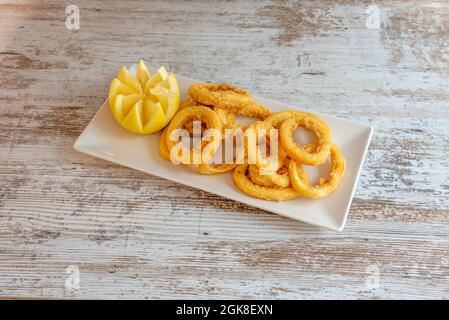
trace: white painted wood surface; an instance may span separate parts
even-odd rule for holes
[[[112,2],[90,1],[1,1],[0,9],[0,297],[35,298],[353,298],[449,298],[449,2],[420,1],[378,1],[381,29],[367,29],[365,10],[372,1],[312,1],[292,2],[250,1],[152,1]],[[153,65],[166,64],[172,71],[206,81],[235,83],[251,90],[254,94],[373,125],[376,130],[345,230],[341,234],[310,226],[100,160],[72,151],[72,144],[105,99],[110,81],[119,66],[135,63],[141,57]],[[81,30],[65,29],[66,5],[80,6]],[[69,289],[65,286],[69,264],[80,268],[80,289]]]

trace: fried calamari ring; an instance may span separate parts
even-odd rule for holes
[[[181,110],[184,109],[188,107],[197,106],[205,106],[196,101],[189,96],[187,96],[184,100],[180,102],[179,109],[177,110]],[[197,121],[201,121],[201,119],[197,117],[193,117],[192,121],[186,122],[183,127],[185,129],[189,132],[190,135],[193,135],[193,121],[197,120]],[[202,128],[202,132],[204,129],[205,128]]]
[[[241,109],[237,111],[238,115],[250,117],[255,118],[262,120],[266,119],[266,118],[272,114],[271,110],[269,109],[265,106],[258,103],[252,103],[250,104],[244,105]]]
[[[267,170],[275,171],[279,169],[283,165],[281,165],[287,157],[287,155],[278,139],[277,157],[273,158],[270,153],[272,148],[270,143],[271,135],[271,130],[273,129],[270,124],[264,121],[257,121],[249,126],[245,131],[244,142],[244,150],[249,164],[254,164],[260,168]],[[260,144],[261,142],[265,142],[265,149],[261,153]],[[259,136],[265,132],[265,137]],[[264,137],[265,141],[261,141]],[[266,155],[267,152],[270,155]]]
[[[189,96],[181,102],[179,107],[179,111],[187,107],[194,106],[200,106],[211,107],[219,116],[222,121],[223,126],[230,125],[235,121],[236,115],[235,113],[229,110],[217,107],[206,105],[203,104],[193,99],[193,98]],[[260,109],[258,112],[262,113],[264,111]]]
[[[284,121],[293,117],[298,116],[307,116],[313,118],[329,131],[331,135],[331,128],[327,124],[327,123],[320,118],[315,115],[311,113],[302,111],[294,110],[285,110],[287,111],[282,111],[274,113],[267,117],[264,121],[270,124],[274,128],[278,129],[282,123]],[[310,143],[311,144],[304,145],[304,149],[309,150],[316,150],[316,144]]]
[[[239,147],[238,148],[239,143],[235,140],[238,140],[238,136],[241,135],[243,136],[243,131],[239,131],[235,129],[226,128],[226,131],[223,132],[221,144],[225,148],[224,152],[226,152],[226,148],[230,147],[227,142],[232,141],[232,145],[233,150],[231,155],[235,156],[235,158],[226,160],[226,153],[222,155],[222,163],[218,164],[210,164],[206,163],[196,166],[197,171],[202,174],[219,174],[227,172],[232,170],[236,167],[238,163],[243,163],[245,160],[245,155],[238,151]]]
[[[230,111],[225,109],[212,107],[214,108],[211,108],[215,111],[220,118],[222,122],[222,126],[224,132],[225,129],[231,128],[231,129],[235,128],[235,123],[236,115]],[[193,123],[195,120],[198,121],[202,121],[200,117],[196,116],[190,121],[186,123],[185,122],[184,128],[188,131],[190,135],[193,135]],[[202,133],[206,128],[203,122],[201,122],[202,129],[201,127]]]
[[[186,97],[188,98],[186,98],[180,102],[178,110],[181,110],[187,107],[194,106],[198,105],[195,103],[198,103],[189,96]]]
[[[195,121],[199,121],[200,123],[200,131],[202,135],[207,128],[207,127],[204,121],[203,122],[201,116],[194,116],[194,117],[183,125],[183,128],[187,130],[190,136],[193,136],[194,134],[194,123]]]
[[[196,166],[195,167],[198,172],[206,175],[219,174],[231,171],[235,168],[237,164],[230,164],[226,163],[217,165],[204,163]],[[221,121],[223,126],[223,130],[231,128],[234,128],[234,124],[236,116],[236,114],[226,109],[212,107],[219,117]],[[193,133],[193,121],[185,123],[184,127],[189,133],[192,137]],[[203,121],[201,126],[202,133],[206,129]],[[196,116],[192,119],[202,121],[201,117]],[[192,99],[189,103],[192,104],[198,103]],[[223,131],[222,138],[225,139],[225,135]]]
[[[269,187],[260,186],[254,183],[247,177],[248,166],[247,164],[243,164],[236,167],[233,173],[233,180],[238,189],[250,196],[262,199],[267,200],[281,201],[294,199],[300,197],[301,194],[297,192],[297,191],[290,187],[287,188]]]
[[[236,114],[229,110],[221,108],[215,107],[213,107],[213,109],[217,114],[220,118],[222,122],[223,128],[232,128],[235,122],[236,118]]]
[[[188,96],[187,95],[187,99],[186,97],[182,102],[181,100],[178,110],[180,110],[184,109],[188,107],[195,106],[200,106],[209,107],[211,106],[205,105],[193,99],[192,97]]]
[[[203,105],[197,101],[196,101],[189,96],[188,96],[180,103],[178,111],[184,109],[188,107],[197,106],[202,106],[209,107],[204,105]],[[185,129],[188,131],[190,135],[193,135],[193,121],[197,120],[197,121],[201,121],[200,117],[194,117],[192,120],[192,121],[186,122],[183,127]],[[204,129],[206,128],[202,128],[202,131],[206,130]]]
[[[255,118],[262,120],[269,116],[272,112],[266,107],[258,103],[254,102],[250,93],[243,89],[229,84],[199,84],[193,85],[189,88],[189,96],[180,103],[180,110],[189,106],[201,105],[213,108],[219,115],[222,120],[224,129],[228,128],[233,129],[240,128],[244,130],[247,126],[235,123],[236,117],[238,115]]]
[[[255,165],[249,165],[248,174],[251,181],[256,184],[261,186],[270,187],[276,186],[277,187],[286,188],[290,186],[290,178],[288,170],[286,167],[282,167],[277,171],[271,174],[261,174],[260,169]]]
[[[346,161],[340,149],[333,143],[330,150],[330,157],[332,165],[331,171],[327,179],[320,179],[316,186],[311,185],[307,173],[300,164],[298,164],[294,161],[290,161],[289,168],[291,184],[296,191],[309,198],[322,198],[327,196],[337,188],[341,181],[345,172],[346,166]]]
[[[237,165],[237,162],[236,164],[234,159],[231,163],[229,163],[225,161],[222,163],[216,164],[210,163],[203,163],[195,166],[197,171],[201,174],[207,175],[220,174],[228,172],[234,169]],[[223,144],[224,141],[230,137],[226,134],[223,134],[221,143]]]
[[[240,115],[241,116],[249,117],[254,118],[261,120],[263,120],[273,113],[266,107],[260,104],[256,103],[252,103],[244,106],[240,109],[234,112],[234,116]],[[233,130],[237,129],[246,130],[248,127],[248,125],[241,124],[239,123],[235,123],[235,117],[234,120],[231,124],[232,125],[227,125],[225,129],[233,129]]]
[[[197,166],[196,165],[196,170],[200,173],[206,175],[220,174],[228,172],[234,169],[237,165],[238,164],[228,164],[224,163],[224,164],[215,165],[209,164],[201,164]]]
[[[159,147],[160,155],[166,160],[170,161],[170,153],[167,147],[166,142],[166,136],[167,128],[168,127],[164,128],[161,134],[159,145]]]
[[[190,121],[196,117],[200,117],[201,120],[206,124],[208,129],[215,129],[221,134],[222,124],[220,119],[216,112],[209,108],[201,106],[194,106],[190,107],[187,107],[177,113],[173,118],[167,128],[166,137],[166,145],[168,150],[172,150],[173,146],[179,143],[178,141],[173,141],[171,136],[174,130],[182,128],[184,124]],[[211,142],[207,142],[208,149],[216,152],[221,142],[221,135],[219,139],[213,138]],[[209,162],[212,158],[214,154],[208,153],[203,155],[202,159],[205,163]],[[190,161],[194,155],[198,151],[190,150]]]
[[[257,121],[252,124],[245,130],[244,135],[244,150],[250,165],[251,164],[256,164],[260,168],[266,167],[270,164],[267,158],[263,155],[262,155],[259,147],[260,139],[265,138],[265,146],[268,146],[269,133],[272,128],[269,124],[263,121]],[[265,131],[265,137],[258,136]]]
[[[280,143],[278,143],[278,152],[277,157],[272,158],[271,156],[263,160],[256,163],[256,167],[257,166],[266,173],[271,171],[273,173],[280,169],[284,166],[288,166],[290,160],[287,155],[285,151],[282,147]]]
[[[293,117],[298,116],[307,116],[313,118],[327,128],[327,129],[331,134],[331,129],[327,124],[327,123],[317,116],[311,113],[302,111],[294,110],[286,110],[288,111],[284,111],[273,113],[264,120],[264,121],[269,123],[273,128],[279,128],[283,121],[284,121]]]
[[[244,89],[236,86],[224,83],[222,84],[210,84],[203,83],[190,86],[188,90],[190,96],[195,100],[203,104],[221,108],[238,110],[247,104],[252,103],[253,99],[252,95]]]
[[[193,99],[193,98],[189,96],[180,103],[179,110],[185,109],[185,108],[193,106],[198,106],[211,107],[215,111],[222,121],[223,129],[228,128],[233,128],[236,117],[236,114],[227,109],[219,108],[212,106],[205,105]],[[195,119],[195,117],[192,121],[185,123],[184,127],[189,133],[191,136],[193,133],[193,120],[197,120],[201,121],[201,119]]]
[[[255,184],[259,185],[260,186],[271,187],[275,185],[271,182],[273,181],[268,180],[267,176],[265,175],[260,174],[260,168],[255,165],[250,164],[248,168],[248,176],[251,181]]]
[[[322,121],[317,121],[315,117],[312,117],[306,114],[301,115],[297,115],[289,119],[283,121],[280,127],[280,139],[282,146],[290,158],[303,164],[310,165],[316,165],[323,164],[326,160],[329,154],[332,142],[331,141],[331,135],[327,125],[324,125]],[[310,149],[295,143],[293,139],[293,132],[300,126],[301,126],[312,131],[318,138],[314,152],[311,152]]]
[[[281,146],[279,146],[278,151],[277,163],[269,163],[266,167],[260,168],[256,165],[250,164],[248,174],[249,178],[256,184],[269,187],[275,186],[285,188],[290,186],[290,178],[288,170],[289,162],[290,160]],[[271,158],[269,161],[273,161]]]

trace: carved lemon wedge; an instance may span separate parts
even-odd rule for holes
[[[144,62],[140,60],[137,66],[136,76],[131,75],[125,67],[122,67],[111,83],[108,97],[110,109],[116,121],[124,128],[134,133],[141,134],[150,134],[160,130],[165,127],[178,110],[180,94],[177,80],[174,74],[168,72],[164,66],[160,67],[154,75],[151,74]]]

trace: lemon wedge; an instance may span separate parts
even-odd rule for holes
[[[180,95],[178,82],[174,74],[168,72],[163,65],[152,75],[142,59],[140,60],[136,69],[136,75],[131,75],[129,71],[124,67],[121,68],[117,75],[112,81],[110,86],[108,99],[111,112],[118,123],[126,129],[137,134],[150,134],[160,130],[166,126],[178,110]]]

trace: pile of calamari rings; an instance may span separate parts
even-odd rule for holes
[[[256,128],[272,129],[278,129],[278,157],[276,163],[270,165],[271,173],[266,171],[267,163],[249,163],[245,160],[243,164],[232,163],[211,164],[212,153],[201,162],[192,166],[198,173],[207,175],[223,173],[233,171],[233,181],[238,189],[249,196],[266,200],[279,201],[294,199],[299,197],[318,198],[326,197],[338,187],[345,173],[346,161],[341,151],[332,141],[332,132],[328,124],[317,116],[307,112],[291,110],[273,113],[266,107],[256,102],[250,93],[244,89],[230,84],[210,84],[203,83],[190,86],[187,98],[180,103],[179,111],[173,118],[169,125],[163,130],[160,141],[160,153],[163,158],[170,161],[170,150],[176,143],[169,138],[174,129],[185,129],[192,136],[193,128],[193,121],[197,120],[201,121],[201,130],[213,128],[222,132],[226,129],[240,129],[244,131]],[[331,169],[327,178],[320,178],[314,186],[303,166],[315,166],[324,165],[329,159],[331,163]],[[316,137],[316,142],[302,145],[295,142],[292,134],[300,127],[310,130]],[[236,122],[238,116],[255,118],[256,122],[247,126]],[[210,149],[216,151],[223,141],[212,140],[208,142]],[[227,136],[223,135],[222,140]]]

